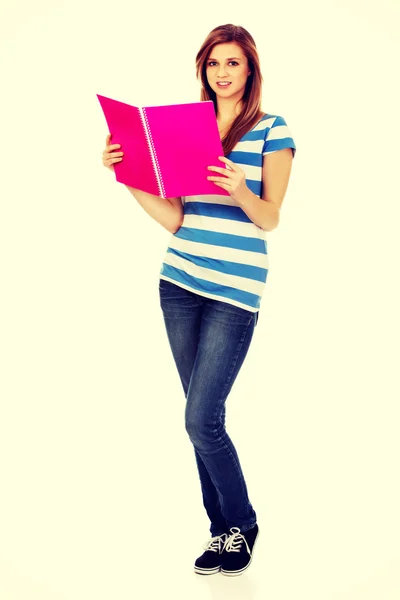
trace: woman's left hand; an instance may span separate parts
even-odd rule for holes
[[[209,170],[215,171],[224,175],[223,177],[208,176],[207,179],[214,182],[217,185],[228,191],[233,199],[236,200],[244,195],[249,189],[246,183],[246,179],[244,171],[233,162],[225,157],[218,157],[220,160],[228,165],[229,169],[220,167],[208,166]]]

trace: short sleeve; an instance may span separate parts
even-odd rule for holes
[[[296,150],[295,142],[284,118],[280,116],[276,116],[270,128],[266,130],[266,135],[262,151],[262,156],[286,148],[291,148],[293,153],[293,157],[295,156]]]

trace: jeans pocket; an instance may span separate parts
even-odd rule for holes
[[[174,294],[175,293],[179,293],[181,289],[180,287],[166,280],[160,278],[159,283],[159,291],[160,295],[165,296],[169,296]]]
[[[172,312],[177,314],[182,310],[186,315],[188,310],[192,310],[197,308],[202,304],[202,299],[190,291],[178,285],[176,285],[166,280],[160,279],[159,286],[159,296],[161,308],[165,311]]]

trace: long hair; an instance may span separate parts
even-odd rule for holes
[[[215,112],[218,117],[218,110],[216,94],[208,84],[206,72],[207,61],[215,44],[234,42],[238,44],[247,58],[251,73],[248,77],[242,100],[242,109],[231,125],[227,133],[222,140],[222,144],[225,156],[230,153],[241,138],[266,114],[261,111],[261,94],[263,78],[261,72],[259,59],[255,41],[248,31],[242,27],[228,24],[215,27],[207,36],[196,56],[196,77],[202,82],[200,101],[213,100]]]

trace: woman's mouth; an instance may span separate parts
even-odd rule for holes
[[[217,85],[222,88],[223,87],[227,87],[232,83],[230,82],[217,82]]]

